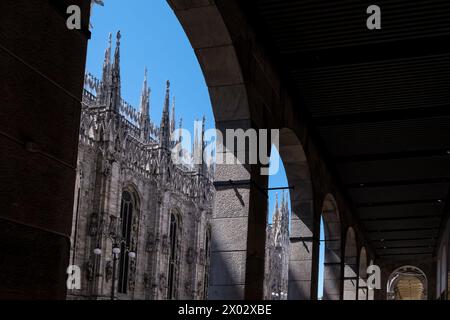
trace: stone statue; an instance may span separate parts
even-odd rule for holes
[[[190,247],[189,247],[186,253],[186,261],[189,265],[190,264],[194,263],[196,254],[194,248]]]
[[[98,213],[92,213],[90,218],[90,222],[89,233],[91,237],[95,237],[97,235],[98,231],[98,222],[99,224],[98,217]]]
[[[89,260],[86,264],[86,276],[88,281],[90,282],[94,280],[94,266],[92,262],[90,261]]]
[[[111,261],[107,261],[105,268],[105,274],[107,283],[108,282],[110,281],[113,275],[113,262]]]

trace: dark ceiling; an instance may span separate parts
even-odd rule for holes
[[[384,257],[426,256],[432,254],[435,249],[444,215],[444,207],[449,193],[450,173],[450,1],[422,1],[400,0],[376,1],[382,11],[382,30],[368,30],[366,26],[366,8],[374,2],[357,0],[322,1],[318,0],[300,1],[257,0],[245,2],[258,36],[276,57],[296,93],[304,103],[328,157],[347,193],[378,255]]]

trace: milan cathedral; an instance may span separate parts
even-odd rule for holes
[[[160,126],[156,126],[150,119],[150,91],[148,87],[146,71],[142,92],[139,112],[121,98],[120,55],[120,35],[119,31],[112,61],[111,35],[104,59],[102,79],[98,80],[90,75],[86,76],[82,108],[71,249],[71,264],[80,268],[82,277],[80,287],[68,291],[68,299],[203,299],[207,298],[210,242],[210,220],[214,195],[211,169],[204,165],[186,165],[174,164],[171,155],[175,143],[171,136],[175,129],[175,106],[173,102],[171,111],[170,83],[168,81]],[[194,143],[193,154],[202,154],[204,147],[204,121],[203,130]]]

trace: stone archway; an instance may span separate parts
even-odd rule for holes
[[[336,201],[334,197],[329,193],[325,198],[323,205],[322,214],[324,229],[325,253],[324,259],[323,300],[341,300],[341,265],[342,261],[341,248],[341,233],[342,233],[340,217]]]
[[[213,300],[218,299],[262,299],[263,292],[265,241],[265,214],[267,207],[267,197],[264,191],[268,184],[267,176],[260,176],[260,165],[226,164],[217,164],[215,178],[216,193],[211,228],[211,273],[208,298]],[[250,111],[250,105],[246,86],[238,57],[232,40],[234,36],[225,23],[216,5],[212,1],[196,0],[189,1],[179,0],[168,0],[186,33],[194,50],[204,74],[211,100],[217,129],[226,137],[226,129],[241,129],[245,131],[257,127]],[[223,155],[235,159],[237,151],[234,147],[235,153],[224,149]]]
[[[387,300],[428,300],[428,279],[424,272],[419,268],[412,266],[403,266],[393,271],[389,277],[387,284]]]
[[[289,276],[288,300],[300,300],[313,298],[313,258],[314,246],[317,246],[317,241],[314,241],[314,219],[313,190],[309,166],[304,150],[301,143],[293,131],[284,127],[280,132],[280,155],[283,161],[289,185],[293,187],[290,191],[291,206],[290,239]]]

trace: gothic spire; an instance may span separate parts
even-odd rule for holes
[[[178,142],[181,143],[182,141],[182,130],[183,122],[183,118],[181,117],[179,121],[179,133]]]
[[[288,203],[289,203],[288,193],[287,191],[284,195],[284,208],[282,212],[282,227],[284,231],[284,232],[288,233],[289,227],[289,207]]]
[[[169,115],[170,93],[170,81],[167,81],[166,86],[166,94],[165,99],[162,116],[160,128],[160,146],[167,149],[169,148],[170,136],[170,126]]]
[[[118,30],[116,38],[116,46],[114,56],[114,62],[112,67],[111,76],[111,103],[110,107],[114,112],[118,113],[120,108],[121,100],[121,90],[120,67],[120,46],[121,34]]]
[[[171,114],[170,131],[171,133],[175,131],[176,127],[175,106],[175,100],[176,102],[175,95],[172,99],[172,107]]]
[[[113,34],[109,33],[108,47],[106,48],[102,72],[102,81],[100,87],[100,91],[98,94],[98,98],[99,96],[98,102],[100,106],[104,106],[108,104],[108,91],[110,86],[111,76],[111,57],[112,39],[112,35]]]
[[[205,133],[206,123],[206,119],[205,114],[202,119],[202,128],[201,139],[202,153],[203,153],[205,146]]]
[[[206,118],[204,115],[202,119],[202,123],[201,134],[199,143],[200,153],[201,163],[200,168],[200,172],[201,174],[205,174],[207,172],[206,163],[203,158],[206,146],[205,143],[205,132],[206,122]]]
[[[109,74],[111,66],[111,60],[112,40],[112,33],[109,33],[108,40],[108,46],[106,50],[105,51],[105,55],[103,67],[103,74],[102,79],[106,84],[109,80]]]
[[[279,208],[278,193],[277,191],[275,198],[275,214],[278,212]]]
[[[145,140],[149,138],[150,132],[150,95],[151,91],[148,87],[148,77],[147,68],[145,68],[143,87],[142,89],[140,107],[141,115],[140,124],[141,134],[141,138]]]
[[[199,129],[198,124],[198,119],[195,120],[194,131],[194,139],[193,152],[194,164],[197,169],[198,167],[198,166],[200,162],[199,155],[199,150],[198,131]]]
[[[273,217],[273,222],[274,224],[278,224],[281,218],[282,211],[284,210],[284,193],[282,196],[281,206],[280,206],[278,197],[278,193],[276,193],[276,200],[275,211]]]

